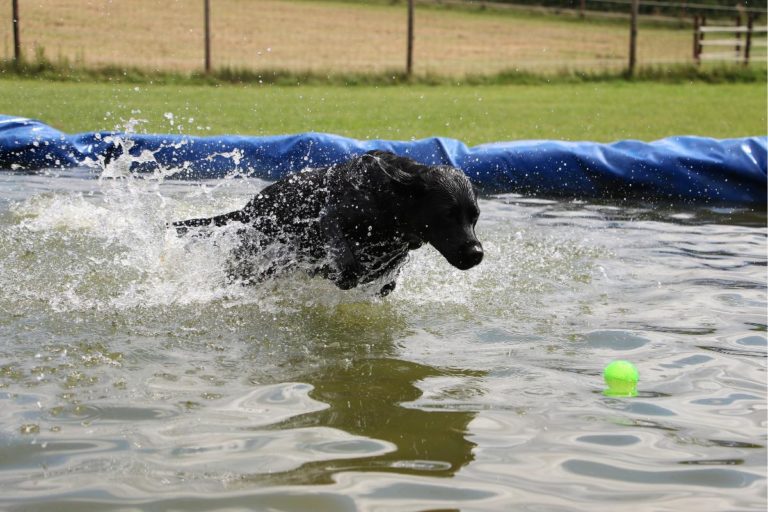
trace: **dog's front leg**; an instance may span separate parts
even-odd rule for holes
[[[355,287],[359,284],[361,273],[360,267],[354,259],[348,246],[342,249],[334,248],[332,252],[336,269],[329,277],[340,289],[345,290],[351,289]]]
[[[351,248],[344,235],[335,212],[328,211],[321,221],[321,226],[327,246],[327,251],[333,268],[328,272],[324,276],[335,283],[340,289],[347,290],[357,286],[363,274],[363,269],[357,261]]]

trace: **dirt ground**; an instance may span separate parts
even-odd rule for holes
[[[404,69],[406,58],[406,5],[367,5],[295,0],[215,0],[211,1],[212,57],[214,67],[327,71],[332,72],[376,72]],[[629,28],[616,23],[598,23],[550,16],[416,8],[415,22],[414,69],[417,73],[455,74],[492,73],[508,69],[539,71],[570,69],[593,70],[626,66]],[[120,1],[98,0],[20,0],[21,39],[25,55],[30,58],[42,50],[50,60],[67,59],[74,64],[134,66],[149,69],[188,71],[200,69],[204,66],[203,0],[142,0]],[[691,61],[692,32],[671,28],[641,29],[638,50],[639,64]],[[0,0],[0,58],[12,58],[11,0]]]

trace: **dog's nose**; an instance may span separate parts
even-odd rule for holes
[[[470,268],[475,266],[481,262],[483,258],[484,254],[482,246],[479,242],[472,242],[463,247],[462,254],[462,258],[466,264],[466,268]]]

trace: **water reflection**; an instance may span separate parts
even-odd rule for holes
[[[475,445],[466,438],[467,427],[476,413],[463,411],[429,411],[403,407],[401,403],[416,400],[421,394],[414,384],[423,379],[447,374],[429,366],[397,359],[373,359],[342,366],[331,366],[315,374],[307,375],[305,380],[315,386],[312,397],[331,406],[327,409],[298,417],[273,427],[278,429],[328,426],[353,434],[391,442],[398,449],[378,456],[306,464],[297,470],[272,478],[281,481],[295,483],[329,483],[333,474],[339,471],[393,471],[399,473],[451,476],[473,459],[472,450]]]
[[[382,323],[381,311],[373,312],[376,305],[360,303],[340,305],[332,315],[301,315],[310,319],[304,334],[330,342],[331,349],[326,349],[322,364],[295,376],[297,380],[311,384],[315,388],[309,395],[329,408],[294,417],[269,427],[278,430],[317,427],[330,427],[354,435],[390,443],[397,449],[369,456],[307,463],[297,469],[280,474],[250,476],[258,480],[267,479],[275,483],[307,484],[330,483],[335,473],[342,471],[386,471],[409,474],[426,474],[434,476],[451,476],[473,459],[472,450],[475,445],[467,439],[468,424],[475,418],[475,412],[461,411],[426,410],[402,405],[420,398],[422,392],[415,384],[429,378],[443,376],[480,376],[483,372],[438,368],[397,358],[396,339],[402,339],[407,327],[397,315]],[[368,354],[360,355],[360,346],[367,346]]]

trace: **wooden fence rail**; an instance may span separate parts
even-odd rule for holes
[[[748,65],[752,56],[752,50],[756,47],[766,47],[765,39],[755,40],[755,34],[764,34],[768,32],[768,27],[754,27],[754,16],[747,15],[747,25],[741,25],[741,19],[737,17],[735,26],[706,26],[706,17],[698,16],[694,17],[693,42],[693,57],[696,63],[700,64],[703,60],[716,60],[738,62]],[[730,48],[726,51],[704,51],[706,47]],[[711,34],[726,34],[731,38],[711,38]]]

